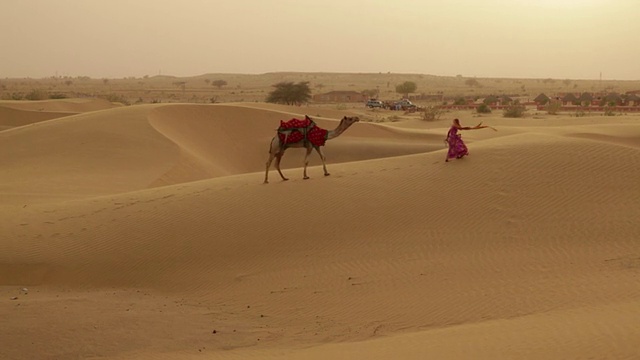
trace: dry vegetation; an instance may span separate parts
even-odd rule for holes
[[[526,101],[531,100],[541,93],[551,95],[568,92],[597,92],[602,91],[623,93],[627,91],[640,89],[640,81],[615,81],[552,79],[481,78],[458,76],[439,76],[415,74],[372,73],[368,74],[340,73],[283,73],[251,74],[208,74],[192,77],[154,76],[134,77],[115,79],[94,79],[86,76],[74,77],[55,77],[38,79],[24,78],[7,78],[0,81],[0,100],[20,100],[25,99],[38,100],[48,96],[54,98],[98,97],[128,104],[153,103],[183,103],[260,102],[265,100],[273,85],[283,81],[308,81],[313,95],[336,90],[350,90],[362,93],[379,93],[382,100],[392,100],[402,97],[396,91],[396,86],[409,80],[417,85],[416,95],[429,95],[432,101],[416,101],[420,106],[446,101],[451,104],[461,97],[483,97],[494,94],[506,95]]]

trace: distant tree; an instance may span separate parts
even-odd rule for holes
[[[377,96],[378,92],[378,90],[376,89],[366,89],[368,90],[363,90],[362,93],[364,95],[371,98],[375,98]]]
[[[569,86],[571,84],[571,80],[567,79],[565,79],[564,81],[563,79],[563,83],[565,86]]]
[[[223,80],[215,80],[211,82],[212,85],[218,87],[216,88],[221,89],[221,87],[226,86],[228,84],[227,81]]]
[[[269,93],[266,101],[270,103],[278,103],[290,105],[302,104],[308,101],[311,97],[311,91],[309,87],[309,82],[301,82],[297,83],[289,82],[281,82],[272,86],[276,89]]]
[[[63,82],[65,83],[64,84],[68,86],[69,86],[74,83],[73,82],[72,80],[67,80]]]
[[[102,80],[104,85],[108,84],[109,80],[110,79],[105,78],[103,79]]]
[[[402,94],[404,94],[407,98],[410,92],[411,93],[412,93],[416,91],[417,87],[416,83],[410,81],[406,81],[406,82],[396,86],[396,92]]]
[[[205,79],[204,81],[207,85],[211,83],[211,80],[209,79]]]
[[[466,80],[465,81],[465,85],[472,87],[476,87],[480,86],[480,83],[476,80],[478,79],[468,79]]]
[[[460,97],[456,98],[453,104],[456,105],[465,105],[467,102],[465,98],[463,97]]]

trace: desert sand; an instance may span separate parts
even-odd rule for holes
[[[505,119],[499,114],[478,117],[470,112],[446,113],[440,121],[428,122],[412,119],[383,123],[359,122],[325,146],[330,176],[324,178],[317,154],[313,154],[308,180],[302,180],[303,149],[289,149],[283,160],[284,172],[292,179],[283,183],[272,168],[269,185],[262,184],[269,143],[280,121],[309,114],[321,127],[334,128],[342,116],[361,115],[350,110],[284,106],[260,103],[116,105],[105,101],[68,99],[32,102],[0,101],[0,359],[627,359],[640,358],[640,115],[570,117],[566,115]],[[481,121],[498,129],[463,132],[471,156],[445,164],[444,136],[454,116],[469,126]]]

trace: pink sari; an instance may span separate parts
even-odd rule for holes
[[[461,158],[466,155],[468,155],[468,150],[462,139],[460,134],[458,134],[458,128],[452,126],[449,131],[447,137],[447,142],[449,147],[447,159],[456,158]]]

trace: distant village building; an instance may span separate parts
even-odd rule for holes
[[[588,111],[604,111],[604,109],[613,107],[615,111],[626,112],[640,112],[640,95],[640,91],[629,91],[624,94],[600,92],[592,93],[587,92],[581,93],[559,93],[550,98],[542,93],[534,99],[538,110],[545,110],[546,99],[553,104],[560,104],[561,110],[572,111],[579,107]]]
[[[506,95],[504,95],[499,98],[500,105],[509,105],[513,103],[513,99],[510,97]]]
[[[546,105],[548,102],[549,104],[550,99],[546,94],[542,93],[541,92],[534,100],[534,102],[539,105]]]
[[[550,97],[542,92],[531,101],[521,102],[522,99],[515,100],[506,95],[490,95],[484,98],[478,98],[474,101],[463,105],[464,97],[455,98],[454,104],[444,104],[439,108],[448,109],[475,109],[482,104],[486,104],[492,109],[503,109],[517,102],[538,110],[546,110],[549,104],[556,106],[562,111],[575,111],[579,109],[586,111],[603,111],[607,108],[613,107],[615,111],[624,113],[629,112],[640,112],[640,90],[636,91],[630,91],[623,94],[602,92],[598,93],[579,92],[573,93],[556,93]]]
[[[577,105],[578,101],[578,98],[572,93],[568,93],[564,96],[561,98],[563,105],[567,106],[568,105]]]
[[[618,106],[622,105],[623,101],[621,96],[617,93],[611,93],[607,95],[606,95],[603,100],[603,106],[609,105],[614,106]]]
[[[323,94],[319,94],[313,95],[313,100],[317,102],[334,102],[339,103],[360,102],[364,102],[368,100],[367,96],[362,94],[355,91],[332,91]]]
[[[588,106],[593,105],[593,99],[594,99],[592,94],[587,92],[583,92],[585,93],[582,93],[579,99],[581,105],[584,106]]]
[[[630,106],[640,106],[640,96],[639,96],[634,93],[630,93],[632,94],[627,93],[624,99],[625,105]]]

